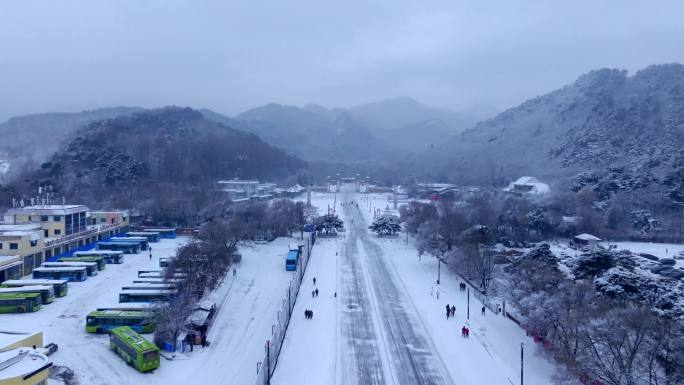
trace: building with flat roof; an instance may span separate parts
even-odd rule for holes
[[[129,226],[129,214],[124,211],[100,211],[90,212],[85,205],[34,205],[23,207],[16,207],[8,210],[4,217],[5,224],[0,225],[0,256],[19,256],[23,265],[21,271],[22,276],[30,274],[34,268],[40,266],[44,261],[57,256],[65,255],[75,250],[127,231]],[[17,273],[16,260],[5,259],[5,261],[0,260],[0,278],[4,277],[8,279],[15,278]]]
[[[87,215],[87,225],[92,226],[106,224],[116,224],[122,227],[128,227],[130,224],[130,217],[128,212],[124,211],[90,211]]]
[[[83,205],[33,205],[35,206],[17,207],[9,210],[5,215],[4,220],[6,224],[38,223],[42,226],[45,238],[67,236],[87,230],[87,224],[86,217],[89,209]]]
[[[240,202],[252,200],[265,200],[273,198],[276,191],[276,184],[272,183],[263,183],[256,180],[246,180],[235,179],[231,180],[223,180],[217,182],[220,191],[227,193],[233,202]]]
[[[32,272],[33,268],[39,266],[44,260],[44,255],[43,253],[45,245],[42,228],[39,224],[34,224],[11,225],[0,225],[0,256],[11,257],[17,257],[23,263],[21,274],[26,275]],[[0,270],[4,270],[2,265],[0,262]],[[0,273],[0,279],[5,274]]]
[[[20,279],[23,275],[23,259],[18,255],[13,255],[9,256],[0,256],[0,283],[10,279]]]

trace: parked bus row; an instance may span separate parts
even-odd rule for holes
[[[68,291],[68,280],[34,279],[25,279],[23,280],[9,280],[5,281],[0,284],[0,313],[21,313],[34,312],[40,310],[41,306],[52,303],[56,297],[62,297],[67,295]]]

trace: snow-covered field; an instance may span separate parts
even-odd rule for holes
[[[243,259],[237,267],[237,277],[228,276],[220,288],[211,294],[219,307],[208,337],[211,345],[206,348],[197,347],[193,353],[177,354],[174,360],[163,359],[159,368],[152,373],[142,374],[127,365],[108,349],[108,336],[88,334],[84,331],[86,314],[98,307],[118,304],[118,293],[121,287],[135,279],[139,269],[158,269],[158,258],[170,256],[187,238],[180,237],[175,240],[164,240],[152,245],[154,257],[151,262],[146,254],[126,255],[123,265],[109,265],[97,276],[82,282],[69,284],[69,294],[44,307],[37,313],[0,315],[0,327],[4,330],[43,330],[45,343],[52,342],[59,344],[59,351],[52,356],[54,365],[70,367],[75,373],[80,384],[97,385],[149,384],[250,384],[254,381],[256,369],[255,364],[263,356],[263,343],[270,334],[272,324],[292,274],[284,270],[284,259],[290,239],[278,239],[266,245],[243,245],[240,249]]]
[[[554,365],[538,354],[538,348],[515,323],[494,314],[481,315],[479,302],[471,297],[470,321],[466,319],[466,295],[458,289],[460,279],[443,267],[440,288],[435,285],[437,265],[433,258],[425,257],[419,260],[412,239],[407,246],[405,238],[379,239],[367,230],[373,208],[385,209],[390,203],[385,195],[371,195],[368,203],[363,195],[350,193],[337,193],[337,209],[348,230],[336,240],[318,240],[295,311],[272,383],[277,385],[328,384],[519,384],[521,342],[525,343],[525,384],[551,384]],[[312,203],[324,209],[333,205],[334,194],[314,194]],[[445,304],[456,305],[456,318],[445,320]],[[321,294],[318,298],[310,298],[314,275]],[[472,334],[469,339],[462,338],[459,331],[463,325],[469,325]],[[314,320],[304,319],[304,309],[314,309]],[[359,204],[341,207],[340,202],[354,201]],[[329,295],[337,290],[337,297]]]

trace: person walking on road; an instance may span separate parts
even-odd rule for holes
[[[316,284],[316,279],[317,278],[313,277],[313,281],[314,287]]]
[[[482,306],[481,311],[481,315],[483,315],[484,317],[485,313],[485,308],[486,310],[485,306]]]
[[[315,296],[315,290],[312,290],[312,298],[316,297]]]
[[[452,305],[451,310],[451,316],[454,317],[455,317],[455,313],[456,309],[455,305]]]
[[[233,271],[233,277],[236,277],[236,268],[234,268]]]
[[[462,334],[462,337],[465,338],[466,334],[466,329],[465,325],[464,325],[461,330]]]
[[[446,307],[446,314],[447,320],[448,320],[451,314],[451,309],[449,304],[447,304]]]
[[[319,293],[319,291],[317,287],[315,290],[315,296],[318,297]]]

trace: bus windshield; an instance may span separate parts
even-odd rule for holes
[[[152,351],[148,351],[144,353],[143,354],[143,360],[146,361],[150,361],[155,360],[158,356],[158,351],[154,350]]]

